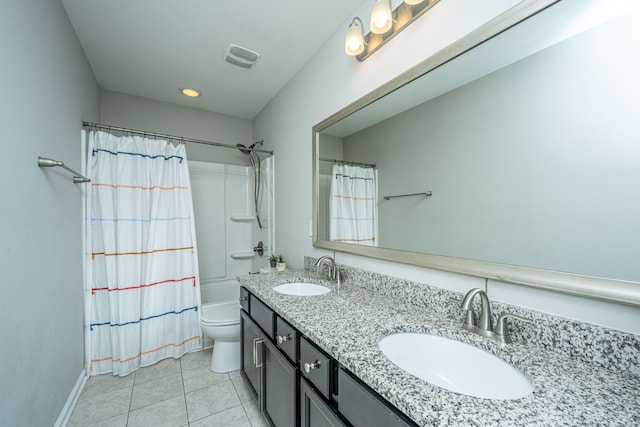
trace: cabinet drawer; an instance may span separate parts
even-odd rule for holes
[[[269,339],[273,339],[274,335],[275,315],[273,311],[261,301],[252,294],[249,295],[250,308],[250,315],[254,320],[263,330]]]
[[[290,360],[296,363],[298,359],[297,356],[298,331],[277,315],[276,322],[276,330],[275,335],[276,345],[288,356]]]
[[[416,424],[398,411],[380,397],[372,390],[341,367],[338,371],[338,411],[355,427],[363,426],[372,427],[404,427],[417,426]]]
[[[243,287],[241,287],[240,290],[240,297],[239,301],[240,301],[241,308],[247,312],[249,312],[249,291]]]
[[[304,337],[300,337],[300,368],[303,374],[318,390],[327,400],[331,400],[331,389],[332,359],[321,350],[316,347]]]

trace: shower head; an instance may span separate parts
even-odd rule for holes
[[[251,153],[250,149],[254,148],[251,145],[248,150],[245,145],[241,144],[236,144],[236,148],[237,146],[241,152],[246,155],[250,155]]]
[[[259,145],[263,145],[263,139],[259,141],[255,142],[251,145],[248,147],[242,144],[236,144],[236,148],[237,146],[241,152],[246,155],[250,155],[252,153],[254,148]]]

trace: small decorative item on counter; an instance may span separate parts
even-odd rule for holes
[[[269,258],[270,267],[276,267],[276,263],[277,263],[279,258],[281,258],[281,255],[278,255],[272,254]]]
[[[282,255],[277,255],[276,263],[276,267],[277,271],[285,271],[286,269],[286,264]]]

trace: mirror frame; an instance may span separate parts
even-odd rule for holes
[[[319,191],[318,184],[319,158],[318,133],[340,120],[383,97],[393,91],[461,55],[484,42],[561,0],[524,0],[465,36],[434,54],[410,69],[312,127],[313,161],[312,205],[313,213],[313,247],[374,258],[512,283],[605,301],[640,307],[640,282],[629,281],[542,269],[415,252],[318,240],[318,221]]]

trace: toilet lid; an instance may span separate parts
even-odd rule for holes
[[[202,306],[201,321],[204,323],[212,325],[225,325],[236,324],[240,322],[240,306],[238,302],[234,301],[232,302],[213,304],[207,304]]]

